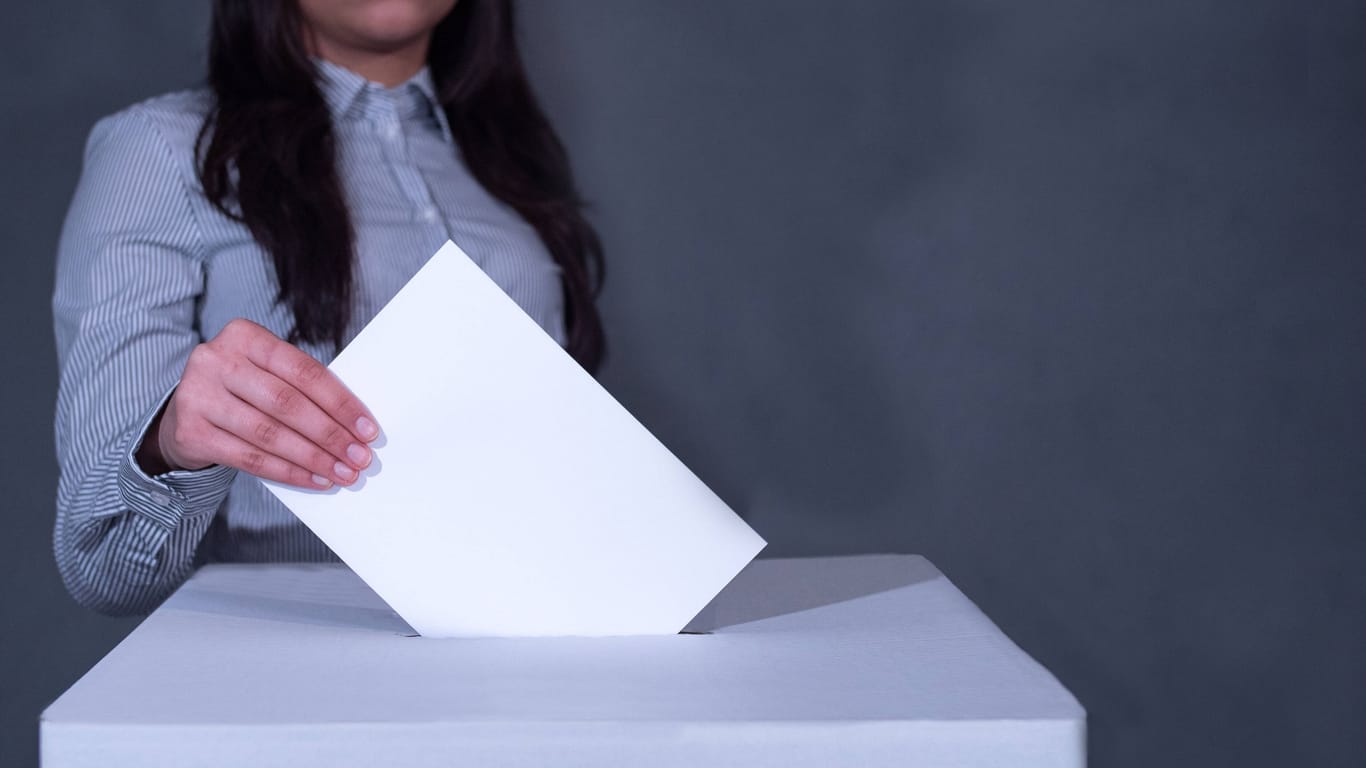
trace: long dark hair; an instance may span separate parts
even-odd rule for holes
[[[209,84],[216,98],[198,138],[199,177],[207,198],[226,214],[242,221],[273,260],[279,288],[278,300],[291,308],[295,323],[289,341],[341,345],[350,313],[353,290],[354,235],[336,165],[335,137],[329,113],[304,41],[302,17],[295,0],[214,0],[209,53]],[[513,208],[533,227],[562,271],[569,353],[584,367],[594,371],[603,353],[603,332],[593,301],[603,274],[601,243],[582,211],[565,150],[532,93],[516,45],[512,0],[462,0],[434,30],[427,62],[454,137],[472,174],[492,195]]]

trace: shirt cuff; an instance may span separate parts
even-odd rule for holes
[[[175,470],[153,476],[147,474],[137,462],[136,454],[153,422],[175,389],[173,385],[149,412],[133,432],[122,455],[118,478],[121,496],[128,508],[168,531],[177,527],[184,517],[214,513],[225,497],[236,475],[236,469],[225,465],[215,465],[195,470]]]

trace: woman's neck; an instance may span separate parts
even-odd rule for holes
[[[402,84],[418,73],[425,64],[431,36],[429,32],[409,43],[385,50],[375,50],[343,45],[317,34],[309,35],[308,42],[311,54],[345,68],[360,75],[368,80],[390,88]]]

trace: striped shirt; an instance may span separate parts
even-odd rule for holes
[[[335,555],[253,478],[225,466],[147,476],[133,458],[146,430],[178,381],[192,349],[240,316],[285,337],[294,322],[288,307],[278,303],[273,263],[243,225],[219,212],[202,193],[194,165],[194,140],[213,99],[203,90],[168,94],[136,105],[96,123],[87,143],[82,174],[62,231],[53,304],[60,375],[55,427],[60,472],[54,540],[57,564],[68,590],[82,604],[111,614],[148,613],[204,562],[333,560]],[[564,309],[559,270],[531,226],[478,185],[460,157],[426,69],[401,86],[388,90],[336,65],[319,61],[320,81],[337,136],[338,170],[352,217],[356,248],[355,299],[347,339],[363,327],[447,239],[453,240],[548,333],[564,344]],[[304,344],[303,350],[328,363],[331,346]],[[414,348],[431,348],[424,338]]]

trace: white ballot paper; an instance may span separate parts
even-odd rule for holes
[[[267,487],[421,635],[435,637],[671,634],[681,630],[763,547],[766,543],[600,386],[455,245],[449,241],[329,366],[374,413],[382,429],[372,464],[353,487],[314,492],[267,482]]]

